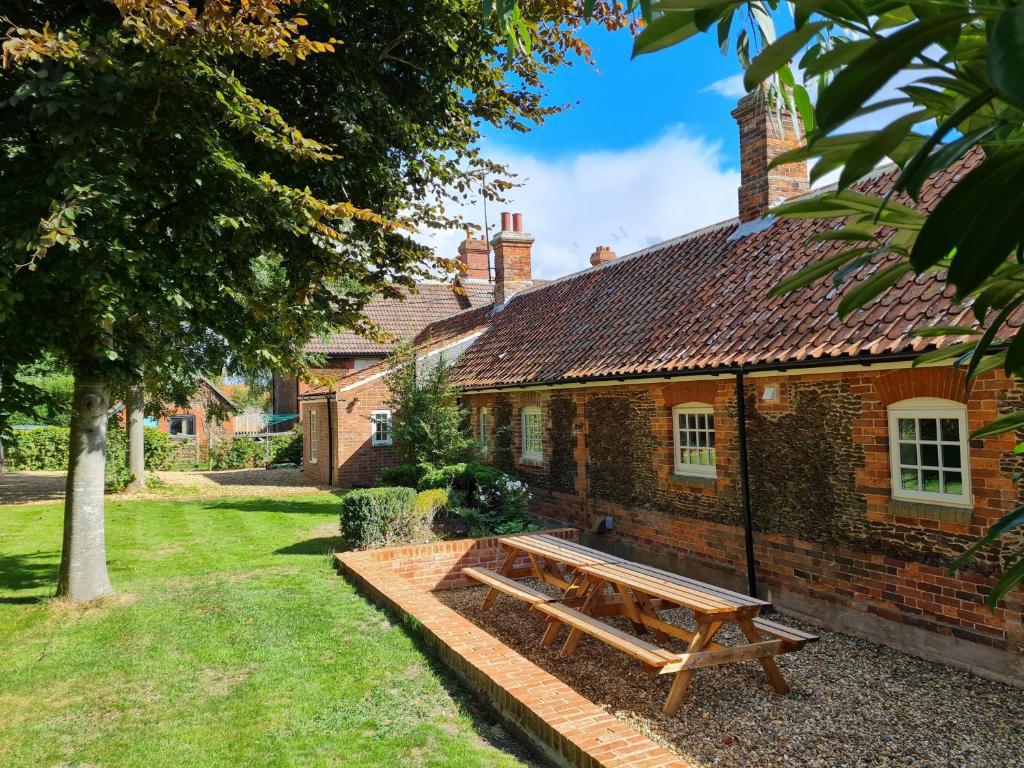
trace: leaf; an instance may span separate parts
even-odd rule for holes
[[[1009,375],[1019,375],[1024,369],[1024,333],[1018,330],[1015,334],[1008,347],[1005,354],[1005,361],[1004,370]]]
[[[847,293],[839,304],[838,311],[840,317],[844,317],[855,310],[868,304],[893,285],[903,276],[912,271],[912,266],[905,260],[881,270]]]
[[[635,40],[632,51],[632,58],[642,55],[652,53],[683,41],[694,35],[699,31],[695,19],[694,11],[668,12],[655,19],[641,31]]]
[[[1024,294],[1007,305],[1000,313],[994,322],[990,323],[979,340],[969,365],[966,376],[968,382],[972,381],[978,373],[977,369],[999,331],[1003,326],[1011,313],[1024,301]]]
[[[860,144],[848,157],[838,183],[839,188],[848,187],[872,171],[879,162],[891,154],[905,139],[914,126],[930,116],[926,110],[921,110],[900,117],[881,130],[874,132],[868,140]]]
[[[945,195],[928,218],[914,246],[911,256],[912,263],[919,272],[931,267],[957,250],[948,278],[958,286],[958,295],[963,296],[981,285],[982,281],[1008,256],[1011,246],[1007,245],[1002,251],[986,251],[980,241],[1000,225],[1007,213],[1015,214],[1016,210],[1011,203],[1012,199],[1022,192],[1022,173],[1024,169],[1024,151],[1019,148],[993,154],[961,180]],[[965,257],[958,250],[968,246]],[[1000,205],[991,205],[992,200],[1000,200]]]
[[[1002,416],[974,431],[971,435],[971,439],[981,439],[1013,431],[1024,428],[1024,411],[1020,411]]]
[[[769,292],[769,297],[775,298],[806,286],[822,278],[849,261],[864,253],[869,249],[857,248],[815,261],[805,266],[792,275],[773,286]]]
[[[979,550],[995,541],[1002,534],[1024,524],[1024,505],[1003,516],[989,527],[985,535],[976,542],[956,559],[950,567],[950,574],[962,568],[970,561]]]
[[[958,11],[928,17],[877,41],[854,58],[819,95],[817,106],[817,118],[821,130],[829,131],[845,122],[895,75],[906,68],[913,58],[937,40],[949,33],[958,30],[968,16],[963,12]]]
[[[962,342],[924,353],[915,358],[911,367],[917,367],[937,362],[943,362],[950,359],[960,357],[971,352],[976,347],[976,342],[971,341],[967,342]]]
[[[1004,99],[1018,107],[1024,108],[1024,79],[1021,75],[1024,70],[1024,6],[1007,7],[993,24],[987,52],[987,60],[989,80]]]
[[[917,337],[939,337],[961,335],[977,335],[981,333],[978,329],[961,326],[936,326],[938,327],[921,328],[912,330],[909,335]]]
[[[988,600],[988,604],[991,611],[995,612],[999,601],[1012,589],[1024,579],[1024,557],[1020,557],[1014,565],[1005,571],[999,581],[993,588]]]
[[[827,26],[828,22],[814,22],[805,25],[781,37],[762,51],[751,63],[744,75],[744,85],[747,91],[751,91],[783,66],[787,65],[790,61],[819,31]]]

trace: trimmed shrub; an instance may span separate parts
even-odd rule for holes
[[[425,490],[416,494],[414,505],[415,512],[429,524],[437,514],[447,511],[450,505],[450,495],[447,489],[438,488]]]
[[[425,535],[426,525],[416,511],[416,494],[413,489],[401,487],[383,487],[349,491],[342,499],[340,519],[340,532],[347,545],[356,549],[370,549],[409,543]]]
[[[107,449],[105,483],[108,490],[121,490],[131,478],[127,466],[127,430],[119,427],[109,427],[107,435]],[[152,427],[144,427],[144,449],[145,465],[147,470],[161,470],[170,468],[172,456],[175,450],[175,445],[168,434]]]
[[[421,468],[412,464],[402,464],[384,469],[375,483],[376,487],[403,487],[416,488],[423,474]]]

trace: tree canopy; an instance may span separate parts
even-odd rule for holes
[[[68,364],[77,380],[68,499],[69,521],[76,494],[102,513],[102,477],[75,471],[76,462],[104,449],[106,428],[97,419],[113,388],[128,388],[144,377],[162,402],[185,402],[203,372],[272,370],[300,374],[311,362],[303,349],[310,338],[343,326],[373,332],[361,309],[372,295],[398,296],[420,279],[454,273],[457,263],[417,247],[409,236],[416,227],[458,224],[443,206],[456,195],[478,191],[485,172],[491,195],[509,183],[475,148],[482,122],[524,130],[559,107],[544,104],[542,77],[584,48],[568,26],[535,24],[533,52],[503,51],[504,36],[482,23],[475,5],[461,0],[359,5],[321,0],[17,0],[7,4],[0,85],[0,255],[0,414],[31,399],[30,383],[16,371],[49,353]]]

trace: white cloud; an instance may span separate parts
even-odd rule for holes
[[[587,151],[550,160],[492,145],[488,154],[514,171],[523,185],[507,193],[508,203],[488,205],[488,217],[493,235],[502,210],[523,213],[525,229],[537,238],[533,248],[533,275],[538,278],[553,278],[588,267],[590,255],[599,244],[611,247],[619,256],[736,215],[739,174],[731,160],[722,155],[719,143],[689,134],[684,126],[678,125],[651,142],[619,150]],[[455,257],[462,232],[424,232],[417,239],[443,255]],[[467,219],[483,224],[482,206],[469,206],[463,211]]]
[[[747,92],[744,86],[742,74],[737,74],[713,82],[701,90],[700,93],[715,93],[724,97],[732,99],[737,99],[743,97]]]

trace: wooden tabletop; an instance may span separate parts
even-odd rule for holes
[[[580,566],[580,570],[592,577],[615,584],[619,584],[652,597],[660,598],[704,614],[756,614],[769,603],[746,595],[677,575],[667,571],[622,560],[615,562],[588,564]]]
[[[595,565],[605,563],[626,562],[616,557],[571,541],[547,534],[521,534],[499,538],[499,543],[506,548],[530,553],[577,568],[587,565]]]

